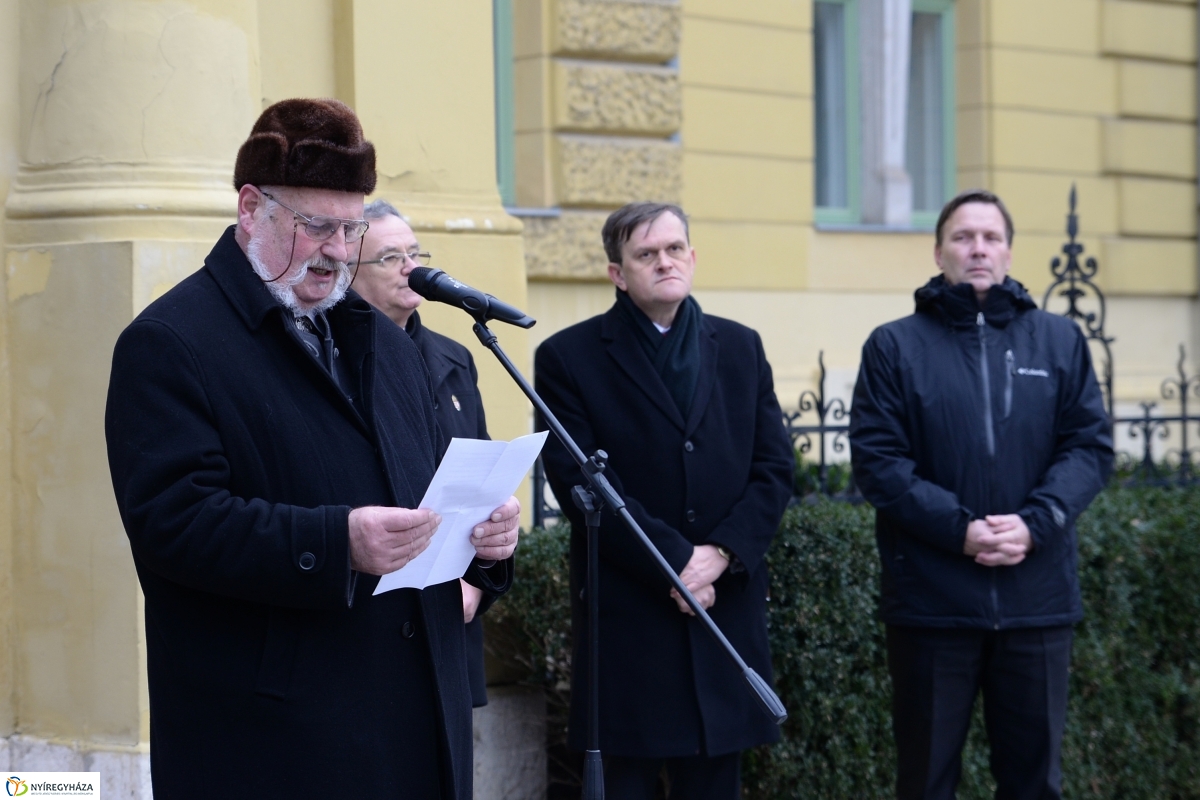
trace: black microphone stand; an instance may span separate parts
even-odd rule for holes
[[[476,320],[473,330],[480,342],[491,351],[533,404],[546,423],[580,467],[589,487],[574,486],[572,499],[585,514],[587,533],[587,575],[584,593],[588,606],[590,654],[588,667],[589,715],[584,774],[584,800],[603,800],[603,770],[599,748],[598,631],[598,534],[602,507],[608,505],[636,537],[677,592],[738,668],[763,710],[779,725],[787,718],[786,709],[770,686],[745,662],[628,511],[623,500],[604,475],[607,457],[602,449],[589,459],[502,349],[495,334],[486,325],[488,314],[486,308],[470,314]]]

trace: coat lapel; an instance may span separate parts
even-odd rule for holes
[[[410,337],[417,346],[430,376],[434,397],[435,409],[438,402],[438,394],[442,384],[451,370],[452,366],[427,330],[423,328],[423,323],[418,312],[414,311],[411,317],[410,324],[406,329]]]
[[[715,332],[708,324],[706,319],[700,338],[701,365],[696,388],[685,430],[685,437],[691,437],[702,419],[713,390],[718,366],[719,346]]]
[[[685,421],[665,385],[636,339],[634,331],[618,318],[619,310],[614,306],[605,315],[602,321],[602,337],[607,341],[607,350],[616,363],[662,412],[674,424],[682,430],[685,426]]]
[[[441,391],[442,386],[450,375],[457,369],[467,370],[468,365],[459,361],[442,350],[426,332],[419,344],[419,348],[430,374],[435,396]]]
[[[345,403],[358,422],[366,431],[372,431],[374,415],[374,399],[375,379],[373,367],[374,337],[375,315],[371,308],[355,293],[348,293],[346,298],[327,313],[335,340],[344,357],[353,365],[352,371],[356,376],[365,420],[351,404]]]

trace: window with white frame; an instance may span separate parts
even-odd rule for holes
[[[898,114],[892,118],[903,123],[905,144],[902,164],[911,184],[911,226],[931,228],[941,207],[955,192],[954,109],[954,0],[911,0],[910,24],[902,31],[860,27],[860,15],[874,10],[872,6],[896,0],[816,0],[813,5],[814,79],[815,218],[819,225],[856,225],[864,223],[862,193],[874,191],[870,175],[863,176],[863,141],[875,131],[863,131],[861,125],[884,124],[879,114],[863,114],[862,102],[878,102],[879,93],[861,82],[879,79],[860,67],[862,53],[869,47],[873,56],[883,49],[883,41],[872,40],[885,35],[908,36],[907,80],[907,107],[902,121]]]
[[[913,0],[906,139],[906,168],[912,184],[914,225],[932,227],[942,206],[953,196],[955,189],[953,47],[953,7],[950,0]]]
[[[819,221],[847,223],[857,222],[859,216],[858,201],[859,187],[857,66],[858,50],[856,0],[820,0],[814,3],[814,97],[815,199]]]

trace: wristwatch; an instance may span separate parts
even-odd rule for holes
[[[722,546],[717,546],[717,550],[719,555],[728,561],[732,562],[732,553],[726,548]]]

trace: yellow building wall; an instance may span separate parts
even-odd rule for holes
[[[813,183],[811,3],[803,2],[733,4],[712,0],[689,0],[683,4],[683,32],[680,55],[681,80],[684,88],[683,145],[683,206],[691,216],[692,233],[698,256],[696,288],[794,290],[806,287]]]
[[[955,42],[957,184],[960,188],[987,187],[1003,196],[1015,219],[1013,275],[1040,301],[1051,280],[1048,263],[1062,251],[1069,190],[1077,186],[1084,254],[1100,259],[1099,284],[1109,297],[1108,331],[1116,337],[1117,396],[1129,401],[1155,396],[1160,378],[1173,372],[1179,342],[1196,352],[1196,87],[1195,0],[957,0]],[[812,1],[792,0],[738,4],[707,0],[682,0],[678,66],[681,89],[682,205],[691,216],[693,242],[697,251],[696,295],[707,311],[738,319],[763,333],[782,403],[794,406],[800,391],[814,387],[817,354],[823,350],[832,374],[854,374],[862,341],[875,325],[912,312],[912,291],[935,273],[932,234],[823,229],[813,221]],[[551,276],[542,262],[531,270],[530,304],[544,316],[530,343],[611,304],[611,291],[600,273]],[[597,223],[576,249],[590,248],[602,265]],[[553,16],[553,0],[539,6]]]

